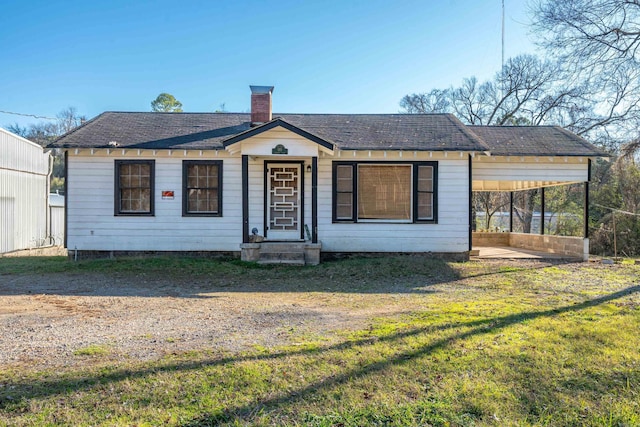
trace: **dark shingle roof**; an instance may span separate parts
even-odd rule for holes
[[[273,114],[274,118],[279,118],[324,140],[334,143],[341,149],[387,149],[449,151],[486,151],[486,146],[455,117],[448,114],[411,115],[407,114]],[[59,138],[52,146],[63,148],[108,148],[111,141],[118,142],[118,147],[159,149],[221,149],[224,141],[250,129],[250,114],[236,113],[157,113],[105,112],[73,131]]]
[[[488,149],[481,140],[467,129],[455,116],[448,114],[323,114],[313,115],[283,114],[281,117],[288,122],[322,138],[333,142],[341,149],[373,150],[396,149],[400,150],[447,151],[484,151]]]
[[[581,137],[558,126],[468,126],[470,130],[476,134],[487,144],[492,155],[501,156],[603,156],[609,156],[603,151],[598,149]]]
[[[466,126],[451,114],[274,114],[274,119],[279,118],[289,124],[332,144],[343,150],[394,150],[439,151],[489,151],[494,155],[607,156],[596,148],[580,137],[559,127],[548,126],[528,127]],[[120,148],[160,149],[223,149],[225,141],[251,129],[249,113],[161,113],[139,112],[105,112],[58,139],[52,146],[62,148],[110,148],[114,140]]]
[[[72,131],[64,135],[54,142],[53,147],[70,148],[109,148],[112,141],[116,141],[118,147],[149,149],[165,149],[182,148],[211,149],[222,148],[222,140],[249,129],[250,114],[194,113],[171,113],[105,112]]]

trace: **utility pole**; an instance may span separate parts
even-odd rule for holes
[[[502,40],[501,44],[502,48],[501,53],[501,69],[505,68],[504,67],[504,56],[505,36],[505,2],[506,1],[502,0]]]

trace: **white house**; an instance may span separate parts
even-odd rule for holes
[[[376,252],[435,253],[457,258],[467,257],[472,245],[470,199],[472,190],[517,190],[536,187],[588,181],[590,159],[604,154],[579,137],[556,127],[516,128],[468,127],[450,114],[271,114],[273,87],[251,86],[251,113],[153,113],[105,112],[64,136],[53,145],[66,150],[66,197],[67,223],[66,246],[74,257],[137,252],[205,252],[242,253],[242,259],[318,263],[321,253]]]
[[[48,153],[44,153],[42,147],[15,134],[0,128],[0,253],[43,246],[49,244],[48,238],[49,234],[48,226],[49,222],[48,211],[49,177],[51,169],[51,157]]]

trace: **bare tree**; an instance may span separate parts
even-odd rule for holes
[[[42,146],[46,147],[61,135],[71,131],[82,124],[86,120],[85,116],[79,115],[75,107],[68,107],[56,115],[57,119],[54,121],[34,123],[26,126],[21,126],[17,123],[12,125],[6,126],[8,130]],[[52,152],[54,163],[51,184],[51,191],[64,190],[64,163],[61,149],[53,149]]]
[[[416,93],[404,96],[400,102],[401,107],[405,112],[414,114],[427,113],[440,113],[449,112],[451,109],[451,98],[449,93],[449,89],[434,89],[427,93],[420,94]]]
[[[492,80],[480,83],[473,77],[464,80],[461,86],[457,88],[452,87],[443,90],[435,89],[425,94],[414,94],[405,96],[399,105],[410,113],[453,113],[465,123],[475,125],[531,125],[567,123],[591,111],[591,107],[587,102],[587,86],[566,84],[566,75],[557,63],[542,60],[532,55],[522,55],[508,60],[503,69]],[[520,193],[514,212],[515,217],[522,226],[524,232],[530,232],[533,215],[534,202],[538,192],[534,191]],[[484,211],[488,229],[492,215],[504,207],[505,200],[494,193],[494,195],[477,195],[479,205],[475,207],[478,211]]]
[[[582,70],[600,72],[603,67],[630,62],[637,63],[640,58],[640,0],[573,0],[569,1],[539,0],[533,5],[534,19],[534,27],[538,33],[543,35],[542,45],[556,54],[566,63],[571,65],[575,70]]]
[[[561,85],[564,76],[561,69],[557,64],[547,61],[543,61],[532,55],[522,55],[508,60],[503,69],[492,80],[481,83],[474,77],[465,79],[460,87],[451,87],[447,89],[434,89],[427,93],[406,95],[399,104],[407,113],[452,113],[466,123],[476,125],[520,125],[527,124],[536,125],[564,120],[571,116],[571,112],[579,111],[584,103],[585,95],[584,88],[577,85],[573,86]]]
[[[60,135],[67,133],[79,126],[86,121],[86,116],[79,115],[75,107],[70,106],[60,112],[56,115],[57,119],[57,134]]]
[[[505,207],[509,205],[509,199],[507,195],[509,193],[499,192],[473,192],[473,200],[476,212],[480,211],[484,212],[484,230],[491,230],[491,220],[496,213],[502,211]]]
[[[640,0],[573,0],[569,1],[537,0],[533,6],[534,28],[540,37],[540,45],[561,63],[570,79],[585,88],[585,104],[579,109],[570,112],[569,119],[562,124],[571,130],[596,142],[612,143],[612,148],[617,148],[619,144],[637,138],[640,125]]]
[[[539,192],[538,188],[533,190],[519,191],[514,194],[514,208],[513,212],[516,218],[521,225],[523,233],[531,233],[531,228],[533,220],[533,216]]]

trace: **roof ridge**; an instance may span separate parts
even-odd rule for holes
[[[559,128],[563,129],[561,126],[557,125],[467,125],[465,126],[476,128],[532,128]]]
[[[237,114],[250,115],[250,112],[165,112],[143,111],[123,111],[112,110],[108,111],[105,111],[98,116],[109,113],[110,114],[139,114],[162,115],[166,114],[177,115],[202,114],[216,115],[229,114]]]
[[[409,117],[432,116],[451,116],[451,113],[307,113],[285,112],[274,112],[271,114],[275,116],[290,115],[319,116],[404,116]],[[99,115],[95,117],[105,114],[129,114],[170,115],[204,115],[202,114],[211,115],[250,115],[250,112],[209,112],[205,111],[199,112],[165,112],[143,111],[133,111],[109,110],[103,112]]]
[[[476,134],[469,128],[470,126],[465,124],[459,119],[454,115],[450,113],[445,113],[451,122],[458,128],[466,135],[473,139],[474,141],[478,142],[481,147],[485,149],[485,151],[490,151],[489,145],[480,136]]]

